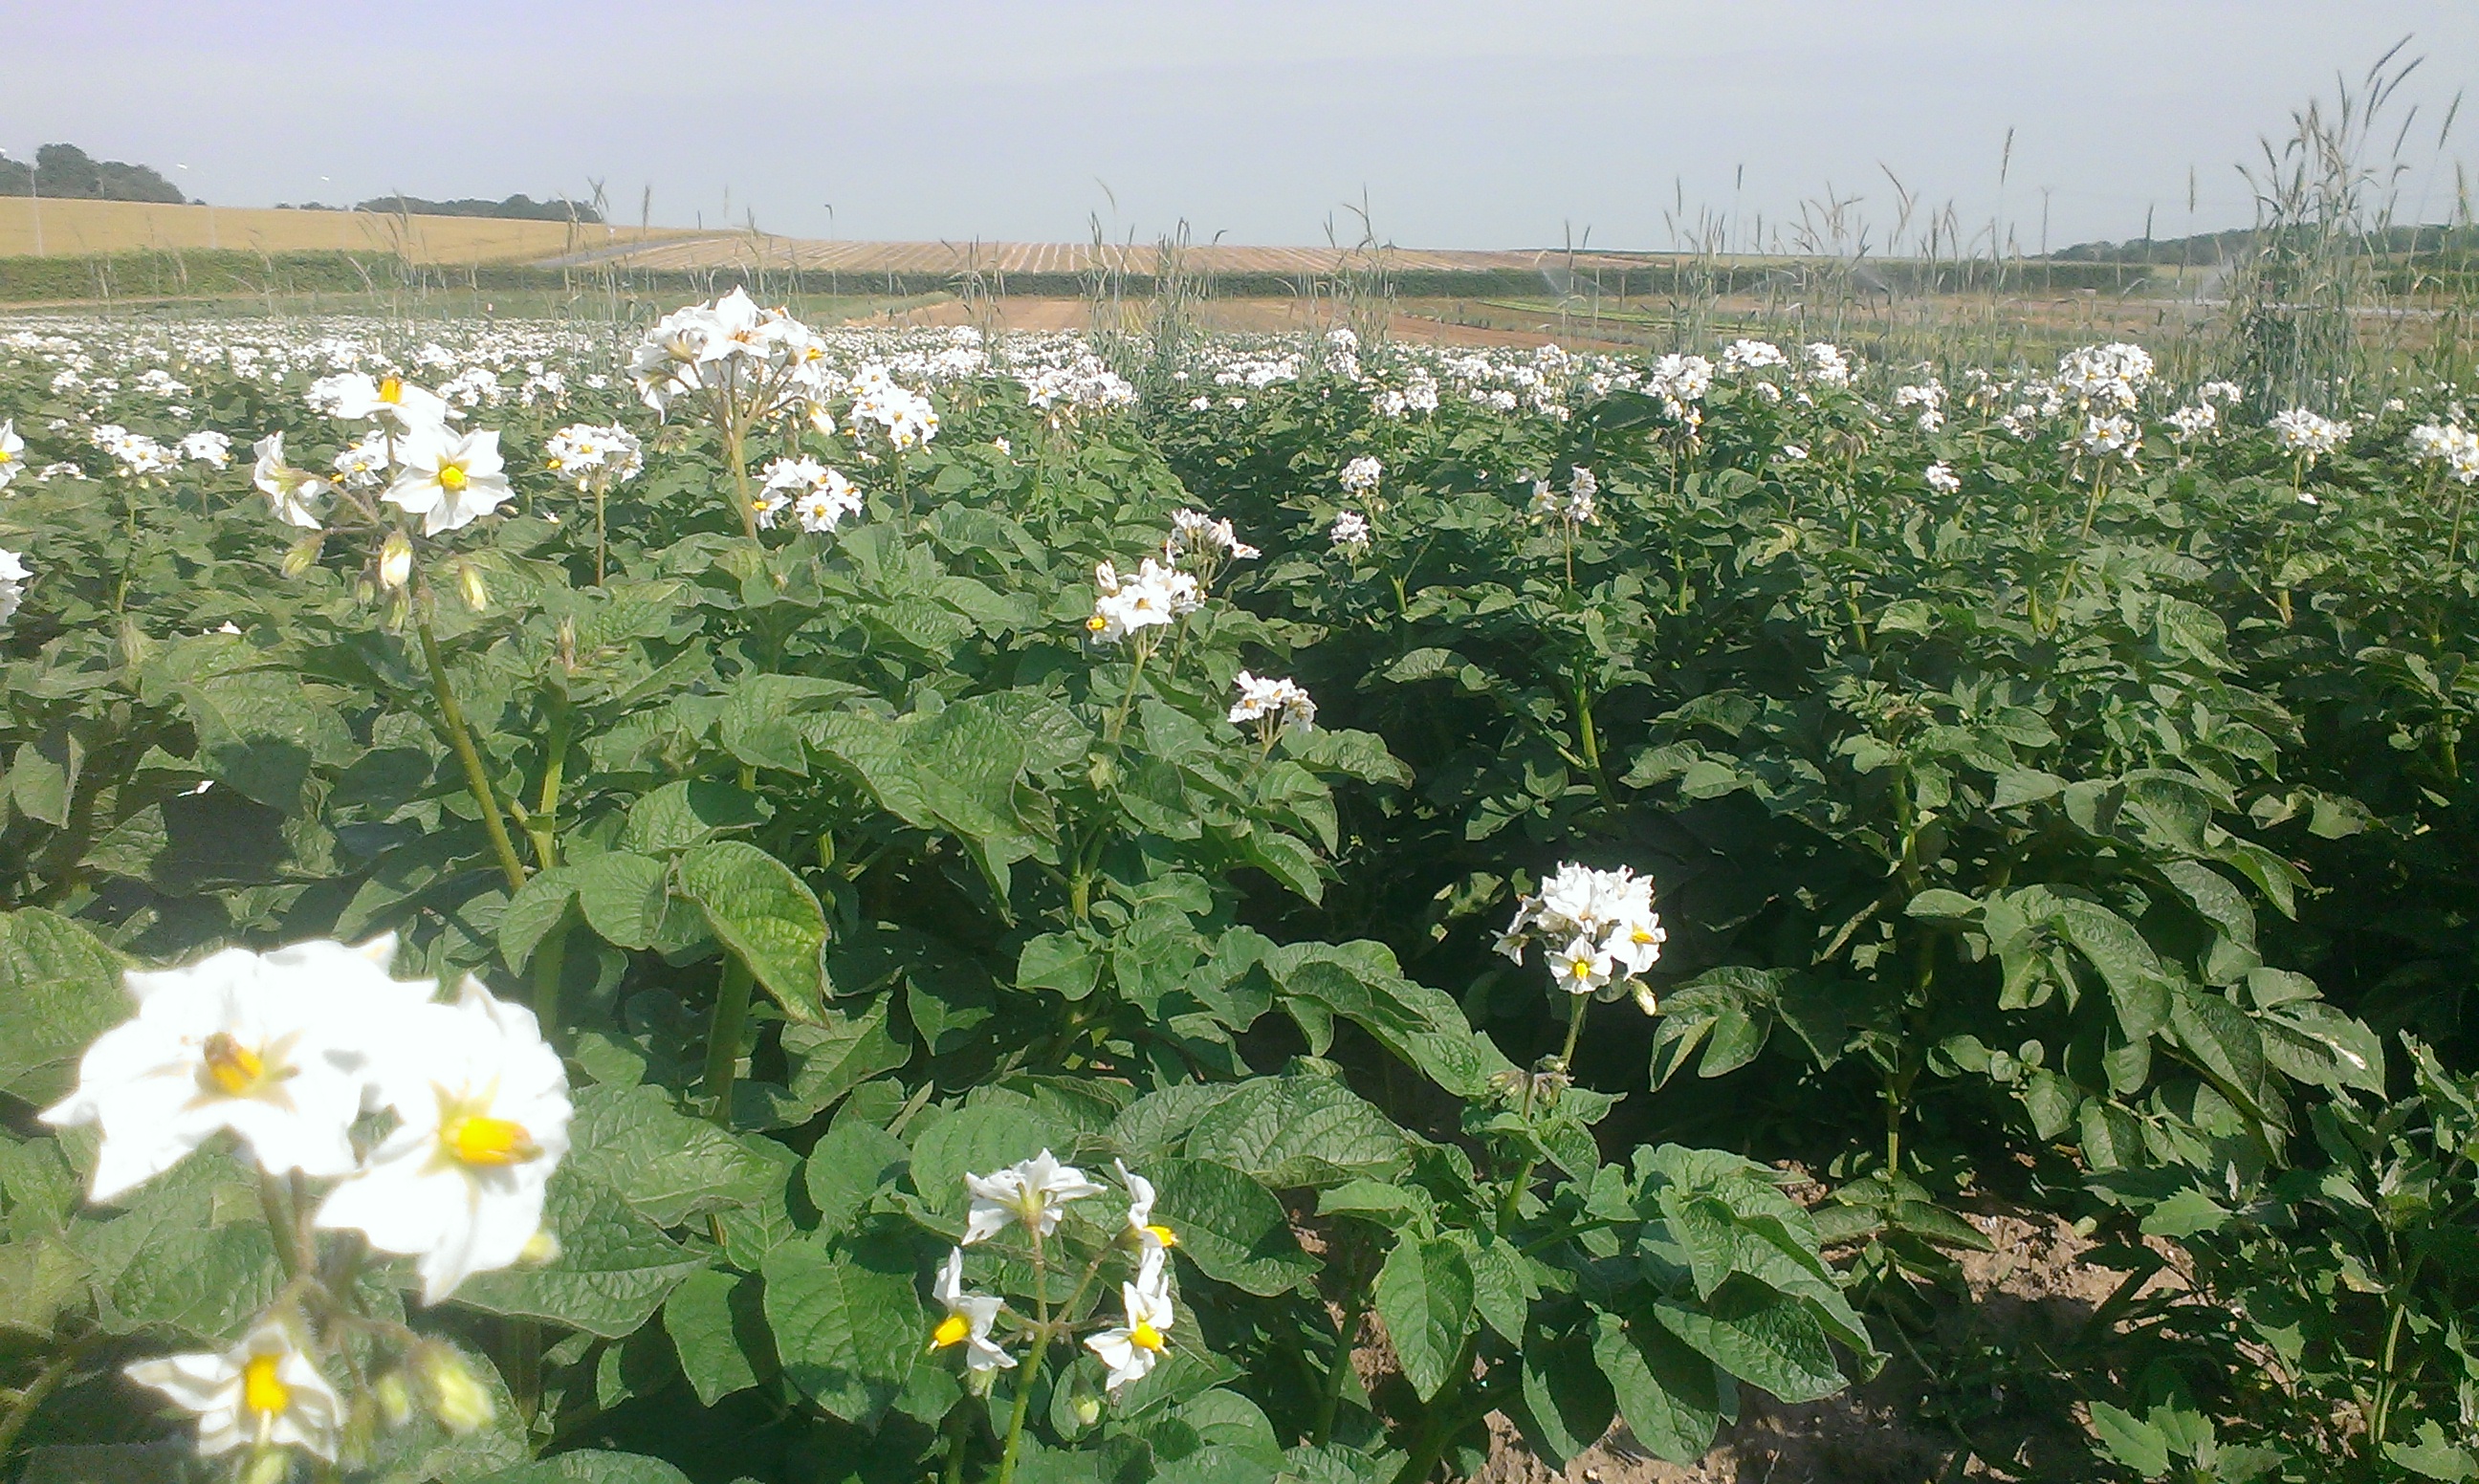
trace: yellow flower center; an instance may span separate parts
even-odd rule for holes
[[[1652,933],[1642,927],[1637,927],[1631,931],[1630,940],[1638,945],[1650,943],[1657,940]]]
[[[1159,1224],[1151,1224],[1144,1227],[1144,1231],[1150,1234],[1164,1247],[1171,1247],[1179,1244],[1177,1236],[1169,1226]]]
[[[511,1120],[483,1116],[457,1115],[443,1122],[440,1133],[441,1145],[465,1164],[503,1166],[535,1159],[542,1151],[523,1125]]]
[[[1132,1327],[1129,1336],[1130,1344],[1151,1351],[1160,1352],[1166,1346],[1163,1335],[1149,1322],[1139,1321]]]
[[[1594,966],[1591,959],[1579,957],[1573,959],[1571,964],[1572,976],[1579,979],[1588,977],[1592,974]]]
[[[8,463],[13,458],[13,454],[6,448],[0,448],[0,464]]]
[[[377,391],[378,399],[384,403],[396,404],[401,403],[403,385],[401,379],[394,375],[382,379],[378,384]]]
[[[244,1365],[243,1374],[243,1402],[245,1410],[264,1417],[280,1415],[289,1409],[293,1390],[279,1376],[280,1356],[273,1354],[259,1354],[251,1357]]]
[[[442,488],[450,492],[462,491],[471,482],[463,466],[451,463],[442,464],[438,473],[438,481]]]
[[[204,1078],[214,1088],[228,1096],[243,1096],[256,1087],[266,1073],[262,1058],[227,1033],[217,1032],[207,1039],[203,1053]]]
[[[934,1328],[933,1336],[933,1348],[947,1346],[960,1343],[968,1337],[971,1327],[968,1318],[962,1314],[950,1314]]]
[[[1095,615],[1087,619],[1087,627],[1089,631],[1100,632],[1108,627],[1108,621],[1100,615]]]

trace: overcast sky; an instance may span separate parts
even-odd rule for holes
[[[2470,0],[0,0],[0,148],[20,159],[51,140],[162,167],[195,197],[237,206],[404,192],[428,196],[581,193],[602,180],[619,219],[634,221],[648,187],[656,224],[741,223],[807,237],[1079,241],[1097,213],[1112,238],[1147,241],[1185,218],[1196,239],[1290,245],[1359,235],[1345,205],[1367,199],[1379,236],[1409,246],[1531,246],[1585,235],[1594,246],[1666,247],[1680,205],[1775,223],[1833,187],[1883,238],[1897,212],[1887,166],[1926,204],[1954,206],[1970,232],[2002,214],[2027,251],[2051,243],[2140,235],[2150,210],[2160,237],[2248,222],[2251,201],[2234,166],[2344,69],[2354,78],[2405,33],[2427,58],[2392,115],[2418,102],[2403,205],[2435,219],[2451,210],[2454,156],[2479,166],[2479,115],[2461,120],[2437,169],[2437,128],[2457,90],[2479,77],[2479,5]],[[2000,158],[2009,127],[2016,141],[2002,191]]]

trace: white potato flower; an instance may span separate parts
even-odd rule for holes
[[[437,394],[394,375],[376,378],[362,372],[349,372],[315,380],[305,397],[312,409],[344,421],[369,420],[389,433],[401,438],[442,425],[451,415],[447,402]]]
[[[1572,994],[1593,993],[1604,1001],[1631,991],[1649,1014],[1656,1009],[1651,990],[1640,978],[1656,964],[1668,934],[1652,906],[1653,883],[1625,867],[1606,872],[1572,862],[1562,864],[1537,894],[1520,899],[1515,918],[1497,937],[1495,950],[1521,964],[1529,944],[1537,938],[1554,946],[1548,960],[1554,985]]]
[[[25,583],[32,577],[32,571],[25,566],[20,553],[0,549],[0,623],[9,620],[20,606]]]
[[[269,499],[275,516],[288,524],[304,528],[318,528],[323,523],[310,503],[333,492],[334,486],[317,475],[288,466],[284,461],[284,434],[280,430],[258,440],[254,445],[253,484]]]
[[[1961,481],[1947,462],[1932,463],[1924,473],[1924,480],[1930,489],[1939,494],[1950,495],[1958,492],[1961,487]]]
[[[963,1292],[962,1284],[963,1252],[960,1247],[952,1249],[933,1285],[933,1295],[948,1312],[933,1331],[930,1351],[962,1343],[966,1365],[974,1371],[1014,1368],[1017,1359],[988,1338],[996,1317],[1005,1305],[999,1296]]]
[[[1166,626],[1202,606],[1203,591],[1195,576],[1145,557],[1137,573],[1122,577],[1109,562],[1097,565],[1095,582],[1097,593],[1094,611],[1086,625],[1088,632],[1099,642],[1115,643],[1151,627]]]
[[[102,1136],[89,1195],[106,1201],[168,1168],[212,1137],[229,1130],[263,1168],[321,1178],[345,1175],[356,1166],[349,1128],[362,1110],[371,1062],[392,1040],[395,1020],[428,998],[432,985],[389,977],[396,940],[388,935],[358,947],[315,940],[262,954],[229,948],[187,968],[125,976],[139,1013],[97,1038],[81,1059],[77,1087],[40,1116],[55,1126],[97,1125]]]
[[[1329,529],[1329,539],[1332,546],[1348,556],[1355,556],[1366,551],[1370,543],[1371,533],[1366,515],[1346,509],[1336,516]]]
[[[134,1363],[123,1371],[131,1380],[163,1393],[184,1410],[197,1415],[197,1451],[210,1457],[245,1446],[259,1447],[297,1446],[322,1460],[334,1461],[345,1410],[338,1394],[286,1324],[266,1319],[228,1351],[176,1354]]]
[[[16,475],[23,462],[23,440],[14,432],[13,420],[0,421],[0,488],[4,488]]]
[[[1114,1161],[1114,1170],[1130,1194],[1126,1241],[1144,1252],[1156,1252],[1178,1244],[1177,1235],[1169,1225],[1153,1221],[1153,1210],[1158,1197],[1156,1189],[1149,1180],[1128,1169],[1123,1161]]]
[[[387,1045],[374,1048],[373,1084],[379,1102],[400,1120],[357,1171],[334,1190],[317,1213],[318,1227],[360,1231],[379,1250],[416,1258],[427,1304],[446,1299],[468,1276],[515,1265],[540,1234],[546,1183],[567,1151],[573,1109],[561,1059],[544,1040],[531,1010],[499,1000],[470,976],[456,1004],[424,1004],[399,1019]]]
[[[1235,679],[1239,695],[1227,717],[1233,725],[1251,725],[1259,730],[1261,739],[1268,743],[1285,729],[1312,730],[1317,707],[1305,689],[1290,678],[1259,678],[1242,669]]]
[[[1377,488],[1383,478],[1384,465],[1376,457],[1363,455],[1347,462],[1339,478],[1341,485],[1345,491],[1357,494],[1371,491]]]
[[[1105,1389],[1113,1391],[1149,1373],[1166,1348],[1166,1336],[1176,1318],[1161,1249],[1148,1250],[1135,1281],[1122,1284],[1124,1323],[1089,1337],[1085,1343],[1110,1368]]]
[[[406,441],[398,451],[402,466],[382,499],[424,519],[425,536],[457,529],[491,512],[513,496],[498,448],[497,429],[461,433],[436,425]]]
[[[1061,1164],[1046,1148],[1031,1159],[985,1176],[967,1174],[963,1177],[971,1198],[963,1244],[970,1245],[998,1235],[1009,1225],[1020,1224],[1036,1235],[1047,1236],[1056,1229],[1067,1202],[1102,1193],[1105,1188],[1087,1179],[1079,1167]]]

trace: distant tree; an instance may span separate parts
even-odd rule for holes
[[[476,198],[435,200],[399,194],[368,199],[359,203],[358,210],[380,213],[560,221],[572,220],[599,224],[603,219],[594,209],[561,200],[535,201],[521,192],[498,201]]]
[[[23,161],[0,160],[0,193],[22,195],[33,193],[65,199],[105,199],[182,204],[186,198],[179,189],[151,167],[115,161],[97,161],[74,144],[53,143],[41,145],[31,169]]]

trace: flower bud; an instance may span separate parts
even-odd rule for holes
[[[460,564],[458,575],[461,591],[470,608],[478,613],[489,606],[489,595],[479,569],[472,562]]]
[[[372,1393],[386,1425],[392,1428],[403,1427],[412,1420],[414,1406],[413,1397],[405,1376],[401,1372],[391,1370],[378,1376],[372,1384]]]
[[[1076,1395],[1072,1402],[1073,1412],[1081,1425],[1090,1427],[1098,1421],[1102,1414],[1102,1404],[1098,1398],[1087,1394]]]
[[[464,1434],[489,1424],[497,1416],[493,1399],[460,1356],[451,1348],[439,1343],[422,1345],[412,1361],[424,1386],[434,1417],[452,1433]]]
[[[381,583],[391,591],[402,588],[409,579],[413,557],[411,543],[401,531],[396,531],[389,534],[382,546],[378,568]]]
[[[298,540],[288,550],[282,562],[282,574],[289,578],[299,576],[317,562],[323,543],[324,532],[315,532]]]

